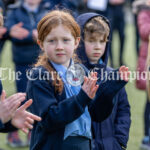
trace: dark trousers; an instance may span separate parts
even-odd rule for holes
[[[108,6],[108,11],[107,16],[110,22],[112,31],[110,35],[111,35],[111,42],[112,40],[112,36],[114,31],[117,30],[119,34],[120,52],[119,58],[119,62],[120,64],[118,65],[122,65],[123,63],[123,52],[124,48],[125,36],[125,21],[124,16],[123,5],[119,6]],[[113,68],[113,61],[112,46],[110,48],[110,54],[111,64]]]
[[[138,57],[139,53],[139,49],[140,37],[138,29],[137,16],[138,15],[134,15],[135,27],[135,34],[136,32],[135,37],[136,35],[135,40],[136,38],[135,42],[135,46],[137,54]]]
[[[144,116],[144,130],[145,136],[150,136],[150,102],[148,101],[148,97],[147,100],[145,107]]]
[[[88,12],[94,12],[101,15],[105,17],[107,17],[107,10],[105,11],[96,10],[90,9],[88,7]]]
[[[84,137],[75,136],[71,136],[69,137],[63,142],[62,149],[60,150],[91,150],[91,141],[88,139]]]

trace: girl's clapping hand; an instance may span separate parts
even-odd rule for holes
[[[85,77],[84,80],[84,82],[82,88],[87,95],[92,99],[94,98],[98,88],[99,87],[96,83],[98,79],[97,77],[97,73],[95,72],[91,72],[90,76],[89,77]]]

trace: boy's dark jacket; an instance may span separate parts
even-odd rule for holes
[[[106,119],[110,114],[112,110],[113,106],[112,101],[112,97],[127,83],[121,80],[117,81],[117,83],[113,80],[108,83],[104,82],[99,88],[97,92],[97,97],[99,97],[94,100],[92,100],[84,93],[85,92],[81,89],[78,95],[70,97],[69,99],[66,99],[65,88],[63,90],[61,94],[55,92],[55,89],[52,83],[52,77],[48,74],[46,69],[41,66],[33,70],[29,81],[27,87],[27,99],[31,98],[33,99],[33,103],[30,108],[31,112],[41,117],[43,121],[39,122],[36,122],[32,131],[31,141],[30,148],[32,150],[49,150],[47,149],[56,150],[61,150],[61,146],[63,141],[65,126],[73,121],[83,114],[86,106],[88,106],[89,110],[92,120],[100,122]],[[85,70],[86,71],[85,67],[83,67]],[[112,89],[114,85],[114,89]]]
[[[128,140],[129,136],[129,130],[131,121],[130,118],[130,108],[126,92],[124,88],[122,88],[117,94],[114,98],[114,107],[112,112],[110,116],[104,121],[100,123],[97,123],[93,121],[93,135],[95,140],[93,142],[95,147],[94,150],[122,150],[121,146],[126,147],[127,145]],[[95,67],[101,69],[104,71],[108,72],[112,71],[112,68],[107,67],[108,58],[109,50],[109,43],[110,41],[107,42],[106,49],[104,54],[102,57],[103,64],[92,65],[89,61],[85,52],[85,49],[83,40],[84,34],[83,30],[86,23],[91,19],[96,16],[100,16],[99,14],[93,13],[87,13],[80,15],[77,19],[78,25],[79,23],[81,30],[81,42],[79,48],[77,49],[77,53],[78,57],[82,60],[83,63],[89,70],[94,68]],[[109,27],[110,27],[108,20],[102,16],[101,17],[108,23]]]
[[[8,30],[7,34],[9,34],[9,32],[12,26],[21,22],[23,23],[23,28],[27,29],[29,31],[29,35],[25,38],[21,40],[15,38],[11,38],[12,44],[13,60],[15,63],[16,64],[23,65],[27,64],[26,65],[30,64],[35,63],[36,60],[39,54],[40,50],[39,46],[36,43],[36,41],[34,41],[32,35],[32,31],[33,29],[37,29],[37,25],[38,23],[44,15],[48,12],[48,8],[44,5],[40,4],[38,11],[35,13],[29,13],[23,6],[23,2],[21,1],[17,3],[9,6],[9,10],[7,14],[5,25],[5,26]]]

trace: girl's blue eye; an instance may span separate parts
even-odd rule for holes
[[[69,41],[69,39],[64,39],[64,43],[65,42]]]
[[[72,39],[66,38],[62,39],[65,41],[63,42],[68,42]]]
[[[50,43],[54,42],[54,40],[49,40]]]

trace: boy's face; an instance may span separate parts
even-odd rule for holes
[[[90,37],[85,37],[85,42],[84,40],[85,47],[85,51],[88,58],[92,64],[97,64],[99,59],[102,57],[105,51],[106,43],[107,42],[103,40],[103,36],[94,36],[96,37],[92,36],[88,36]]]

